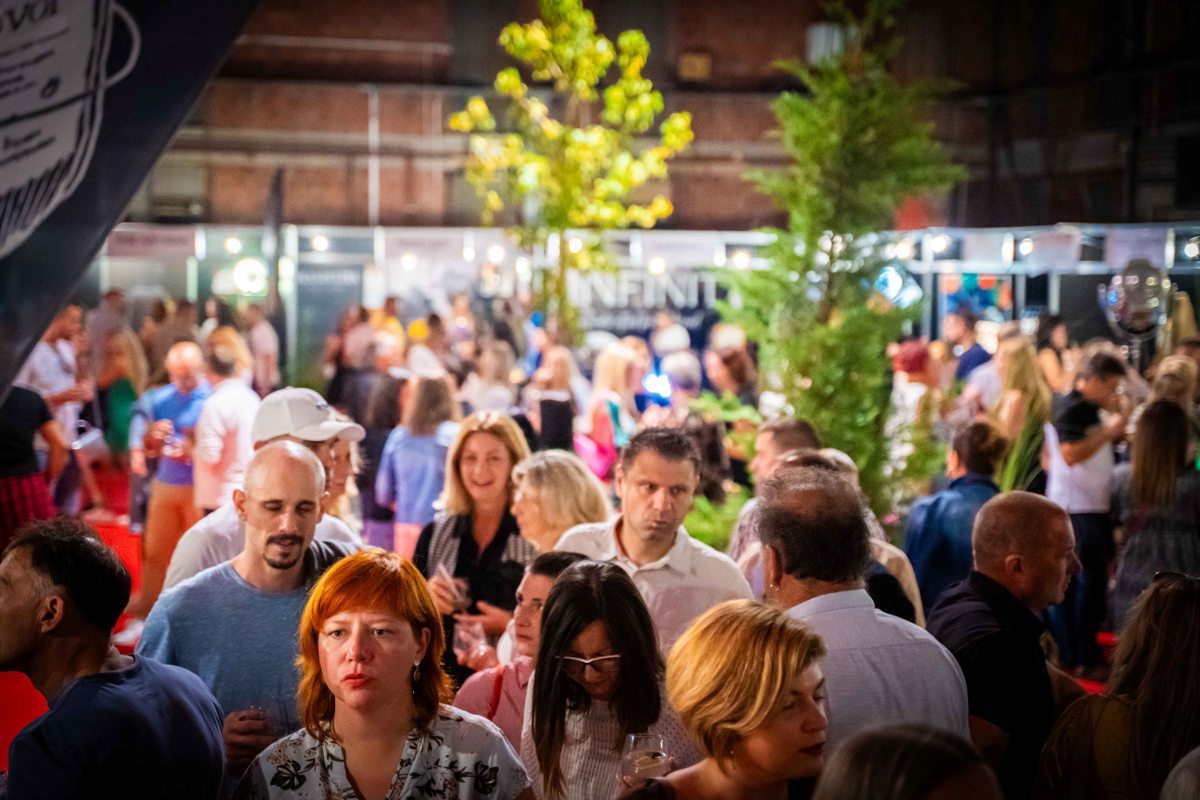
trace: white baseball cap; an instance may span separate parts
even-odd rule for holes
[[[307,441],[320,442],[336,437],[353,442],[360,442],[365,437],[365,430],[357,423],[340,421],[334,418],[334,410],[320,394],[308,388],[288,387],[274,392],[264,398],[255,416],[251,432],[253,442],[266,442],[282,436],[290,436]]]

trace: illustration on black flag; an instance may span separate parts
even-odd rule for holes
[[[129,74],[136,63],[140,47],[140,32],[130,15],[111,0],[0,0],[0,258],[21,244],[45,217],[75,190],[87,171],[101,123],[105,90]],[[131,46],[126,63],[115,75],[105,75],[114,21],[117,17],[129,27]]]

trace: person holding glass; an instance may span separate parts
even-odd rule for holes
[[[424,580],[410,562],[393,553],[372,547],[337,562],[315,585],[305,607],[299,628],[301,678],[298,695],[303,728],[275,742],[253,761],[235,792],[238,799],[305,800],[332,797],[387,797],[396,800],[433,796],[471,800],[530,800],[529,782],[515,752],[496,728],[480,718],[449,706],[452,683],[440,665],[445,643],[437,609]]]
[[[552,551],[540,554],[533,562],[517,590],[512,630],[515,644],[515,657],[509,662],[476,672],[460,688],[454,700],[454,706],[487,718],[495,723],[515,747],[519,748],[528,684],[534,668],[534,659],[539,644],[542,610],[555,580],[565,569],[585,557],[576,553]]]
[[[530,454],[524,435],[511,418],[492,412],[471,415],[462,424],[447,454],[445,487],[440,502],[444,512],[422,530],[412,560],[425,577],[444,621],[447,640],[453,641],[455,622],[474,629],[477,623],[487,637],[501,636],[511,619],[515,593],[527,567],[538,553],[532,544],[522,538],[516,522],[509,510],[512,502],[512,467]],[[459,664],[451,653],[445,667],[460,686],[473,671]]]
[[[642,598],[628,574],[616,564],[584,560],[565,570],[554,583],[543,610],[541,633],[535,662],[537,667],[528,690],[520,750],[537,796],[549,800],[611,800],[629,785],[622,774],[622,746],[630,734],[656,734],[661,737],[653,756],[659,768],[686,767],[700,760],[677,714],[665,702],[663,684],[664,667],[653,622]]]
[[[803,623],[776,609],[746,600],[732,600],[717,605],[698,618],[672,648],[667,665],[667,697],[705,757],[701,762],[650,782],[626,796],[630,800],[757,798],[767,800],[787,798],[789,780],[815,777],[821,771],[825,740],[824,680],[817,662],[826,653],[821,638]],[[641,763],[648,766],[653,754],[633,757],[634,774]]]

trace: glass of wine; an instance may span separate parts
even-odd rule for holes
[[[627,735],[624,743],[621,763],[622,777],[626,785],[637,786],[647,779],[664,777],[670,770],[669,755],[666,751],[664,738],[661,734],[637,733]]]
[[[464,660],[469,653],[486,647],[487,643],[486,635],[480,622],[457,621],[454,625],[453,638],[453,650],[460,663]]]

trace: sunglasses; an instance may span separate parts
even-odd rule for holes
[[[1200,577],[1188,575],[1184,573],[1176,571],[1159,571],[1155,573],[1151,583],[1156,583],[1165,580],[1182,580],[1192,582],[1200,582]]]
[[[599,674],[606,675],[614,674],[619,668],[621,655],[615,654],[586,659],[567,656],[559,656],[558,660],[565,673],[570,677],[577,678],[583,675],[585,670],[589,666]]]

